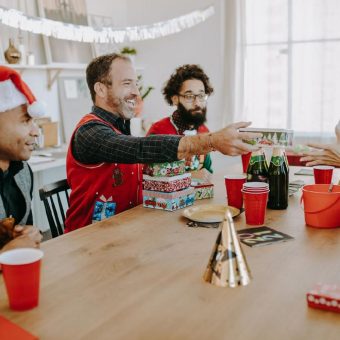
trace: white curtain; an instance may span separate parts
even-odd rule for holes
[[[223,106],[223,124],[224,126],[233,122],[244,120],[244,69],[245,65],[244,61],[245,41],[245,0],[222,0],[222,9],[224,17],[223,37],[224,49],[224,92],[225,94]]]
[[[224,71],[226,95],[224,106],[224,123],[242,120],[252,120],[254,127],[273,128],[289,128],[294,130],[296,135],[307,139],[326,137],[334,137],[334,128],[340,116],[340,1],[336,0],[225,0],[224,5],[225,24],[224,29]]]

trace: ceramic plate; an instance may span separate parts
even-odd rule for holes
[[[234,217],[240,214],[240,210],[232,206],[208,204],[204,205],[194,206],[184,209],[183,216],[195,222],[210,223],[222,222],[224,220],[224,216],[227,208],[229,209],[233,217]]]

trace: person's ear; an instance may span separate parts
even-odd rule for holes
[[[177,106],[179,102],[179,99],[177,95],[175,95],[171,97],[172,105],[173,105]]]
[[[97,82],[94,84],[94,88],[96,95],[100,97],[101,98],[105,98],[107,93],[107,89],[105,85],[103,83]]]

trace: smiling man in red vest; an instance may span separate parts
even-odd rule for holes
[[[177,68],[165,85],[163,89],[163,94],[166,101],[169,105],[177,107],[170,117],[166,117],[153,124],[148,132],[148,135],[160,134],[183,135],[193,135],[210,132],[205,124],[206,120],[207,102],[208,98],[213,92],[213,88],[211,85],[208,77],[200,66],[196,65],[184,65]],[[187,164],[187,170],[199,170],[203,167],[212,173],[212,164],[210,154],[203,155],[195,155]]]
[[[136,72],[129,58],[116,54],[109,54],[94,59],[88,66],[86,72],[87,82],[94,105],[91,113],[85,115],[78,124],[71,138],[67,159],[67,178],[71,189],[70,204],[65,224],[65,232],[81,228],[95,221],[99,221],[138,205],[142,202],[142,177],[140,163],[146,163],[165,162],[188,158],[197,154],[206,154],[214,150],[230,155],[239,155],[257,149],[241,140],[245,139],[256,138],[261,134],[239,132],[238,128],[250,126],[250,122],[243,122],[232,124],[221,130],[214,133],[207,133],[194,136],[157,135],[146,137],[134,137],[130,135],[130,120],[134,115],[135,108],[139,95]]]

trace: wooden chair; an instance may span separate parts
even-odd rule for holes
[[[64,233],[65,213],[64,208],[66,205],[65,199],[62,201],[61,194],[64,193],[62,196],[66,196],[67,205],[69,208],[69,196],[68,191],[70,188],[68,183],[66,179],[59,181],[44,186],[39,190],[39,194],[41,201],[43,201],[45,207],[46,213],[50,227],[52,238],[54,238]]]

